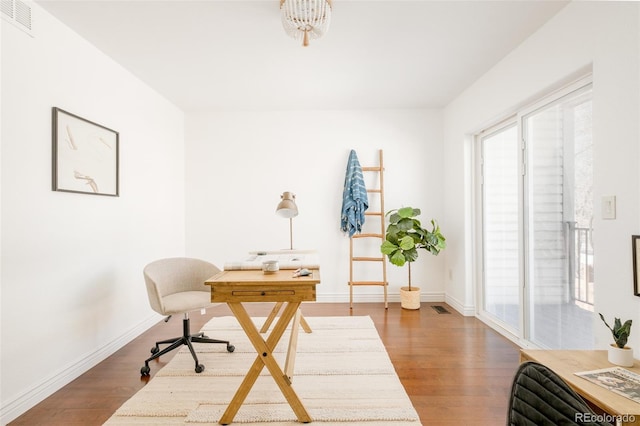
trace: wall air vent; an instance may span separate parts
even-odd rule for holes
[[[32,28],[32,13],[31,6],[26,1],[20,0],[0,0],[0,10],[2,18],[24,31],[33,37]]]

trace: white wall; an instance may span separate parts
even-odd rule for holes
[[[492,121],[593,67],[594,137],[594,198],[597,207],[602,196],[617,195],[617,220],[602,220],[599,215],[594,222],[595,267],[596,281],[595,310],[610,318],[614,316],[633,319],[635,324],[640,324],[640,298],[633,296],[630,235],[640,233],[640,200],[638,166],[640,151],[640,130],[637,123],[640,112],[640,75],[639,64],[640,22],[637,2],[573,2],[449,105],[444,111],[445,179],[448,189],[445,194],[446,228],[457,230],[446,256],[447,268],[452,270],[453,280],[447,284],[447,299],[467,313],[473,313],[472,246],[473,242],[471,186],[472,166],[470,162],[470,136]],[[597,345],[603,347],[610,342],[610,334],[598,318],[595,325]],[[640,349],[640,332],[632,330],[631,344]]]
[[[187,204],[187,251],[189,255],[208,259],[221,266],[227,261],[241,259],[250,251],[289,248],[289,222],[275,215],[275,209],[282,191],[294,191],[300,214],[294,220],[294,247],[318,249],[320,255],[322,283],[318,288],[318,301],[348,302],[349,239],[340,232],[340,213],[347,160],[350,149],[355,149],[362,166],[377,165],[378,149],[383,149],[385,170],[385,210],[409,205],[421,208],[423,221],[442,218],[442,116],[439,110],[373,110],[369,111],[329,111],[263,112],[250,111],[189,113],[186,117]],[[412,268],[413,284],[422,287],[424,300],[444,300],[443,256],[436,257],[424,252]],[[389,264],[388,271],[390,300],[398,300],[398,287],[406,285],[407,271]],[[354,290],[355,301],[382,301],[382,287],[359,287]],[[446,235],[451,231],[445,227],[442,232]]]
[[[126,343],[159,318],[149,309],[142,273],[145,263],[157,257],[184,254],[184,117],[182,112],[37,6],[33,4],[34,39],[4,21],[2,27],[1,229],[1,369],[2,423],[10,420]],[[54,105],[120,132],[120,198],[51,192],[51,109]]]

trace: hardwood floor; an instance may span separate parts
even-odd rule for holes
[[[443,303],[423,303],[421,310],[409,311],[401,309],[398,303],[390,303],[387,311],[380,302],[355,304],[351,312],[348,304],[330,303],[303,303],[304,316],[370,315],[375,324],[398,374],[424,425],[470,425],[484,426],[505,424],[511,380],[519,362],[518,347],[473,317],[463,317]],[[117,408],[147,383],[140,378],[139,370],[155,341],[181,334],[182,324],[181,318],[174,318],[167,323],[160,322],[111,356],[15,420],[9,425],[80,425],[85,426],[100,425],[108,419]],[[231,315],[227,307],[222,305],[209,310],[206,315],[191,314],[191,330],[197,330],[213,316]],[[251,315],[266,316],[272,304],[249,304],[248,309]],[[170,354],[151,364],[151,377],[171,359]],[[449,310],[451,314],[438,314],[430,305],[441,305]]]

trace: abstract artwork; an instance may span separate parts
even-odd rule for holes
[[[53,191],[59,191],[111,196],[119,196],[119,181],[118,174],[119,158],[119,134],[115,131],[55,107],[52,111],[53,133]]]

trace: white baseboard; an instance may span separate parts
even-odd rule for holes
[[[44,378],[42,381],[12,400],[4,402],[0,410],[0,424],[4,425],[15,419],[43,400],[87,371],[111,355],[158,322],[160,318],[156,313],[130,329],[119,337],[103,346],[92,353],[86,354],[74,362]]]
[[[445,298],[445,302],[454,309],[464,316],[476,316],[475,310],[475,306],[471,305],[472,306],[466,305],[466,306],[453,297],[447,294]]]
[[[328,294],[318,295],[317,302],[324,303],[349,303],[349,293],[335,293],[333,294]],[[378,294],[358,294],[354,290],[354,303],[379,303],[384,302],[383,295],[382,293]],[[422,292],[420,298],[421,302],[445,302],[445,292]],[[388,291],[388,302],[400,302],[400,296],[398,292]]]

